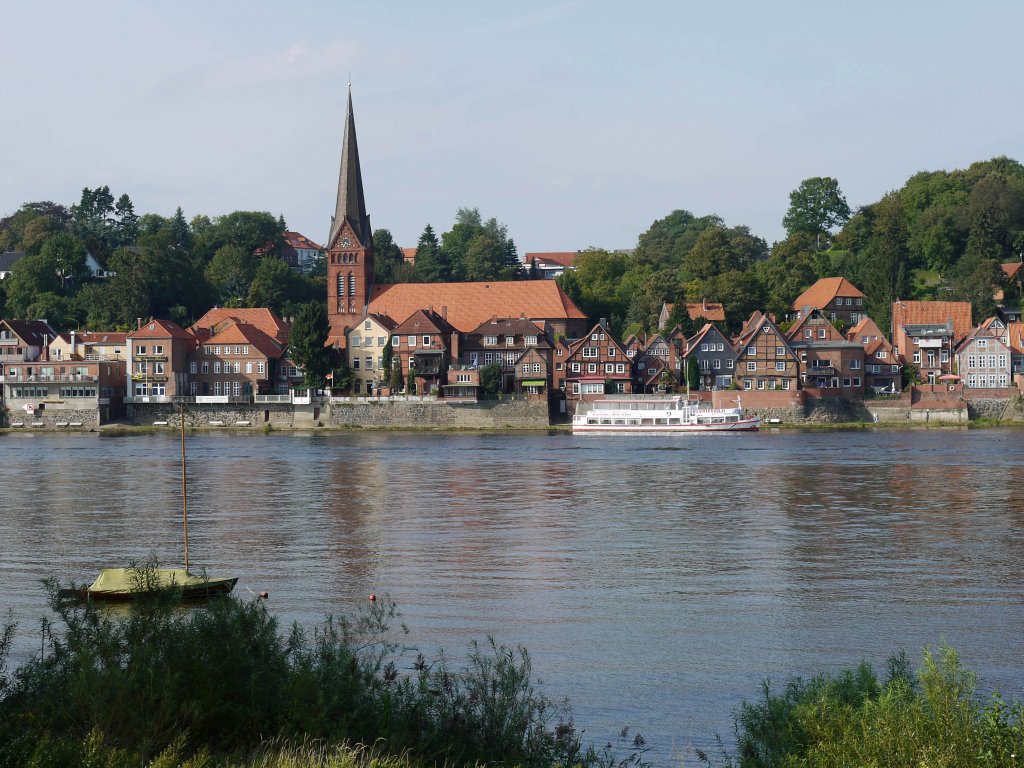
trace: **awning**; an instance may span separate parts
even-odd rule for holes
[[[543,386],[547,384],[546,380],[524,380],[520,382],[524,386]]]

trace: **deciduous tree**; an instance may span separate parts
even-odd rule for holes
[[[800,232],[812,235],[815,239],[816,249],[821,250],[823,237],[827,238],[832,229],[845,223],[850,217],[850,209],[836,179],[829,177],[816,177],[803,180],[797,189],[790,193],[790,206],[783,220],[783,226],[790,235]]]

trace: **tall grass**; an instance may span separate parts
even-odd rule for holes
[[[902,653],[890,659],[886,678],[882,681],[868,663],[832,676],[820,676],[807,681],[794,677],[778,692],[765,682],[760,700],[743,703],[736,713],[736,757],[726,756],[725,764],[748,768],[845,768],[849,766],[910,766],[928,768],[1024,765],[1024,704],[1007,705],[997,693],[984,699],[977,694],[975,676],[964,669],[955,651],[944,645],[935,653],[926,648],[916,676]]]
[[[263,751],[261,760],[308,760],[318,765],[342,765],[358,756],[326,745],[374,745],[366,764],[387,766],[383,756],[400,756],[408,764],[598,765],[614,759],[582,749],[567,706],[553,702],[537,691],[527,650],[488,642],[470,647],[466,664],[454,670],[446,657],[408,659],[399,644],[404,628],[390,599],[372,603],[352,617],[330,618],[310,631],[295,626],[284,634],[262,603],[224,597],[192,610],[183,608],[172,593],[158,593],[118,613],[93,604],[61,602],[56,586],[51,584],[51,606],[58,615],[43,653],[4,678],[0,671],[0,723],[0,766],[105,766],[223,762],[233,756],[255,754],[268,740],[325,745],[320,751]],[[0,639],[0,664],[9,645],[10,629]]]

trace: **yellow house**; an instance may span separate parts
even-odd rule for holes
[[[390,342],[391,333],[397,325],[393,320],[385,315],[371,313],[363,316],[347,333],[346,353],[349,366],[353,374],[353,392],[358,395],[376,394],[382,386],[387,386],[389,373],[384,367],[384,349]]]

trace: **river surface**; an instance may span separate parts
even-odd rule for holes
[[[269,606],[283,621],[313,625],[329,613],[349,613],[372,593],[392,595],[411,631],[405,642],[425,652],[463,653],[472,638],[526,645],[547,694],[569,698],[586,739],[602,744],[628,725],[647,739],[655,763],[675,763],[694,746],[709,747],[718,733],[731,740],[731,712],[742,699],[756,697],[762,679],[830,671],[866,659],[882,667],[887,655],[903,647],[916,664],[923,646],[947,640],[979,676],[981,688],[1024,699],[1024,433],[1016,429],[910,431],[764,432],[755,435],[573,436],[566,434],[356,433],[188,437],[190,561],[214,574],[237,574],[241,596],[269,590]],[[0,435],[0,610],[12,609],[20,624],[14,663],[38,649],[38,619],[44,612],[43,577],[90,581],[99,567],[157,556],[165,566],[180,560],[180,451],[176,436]]]

